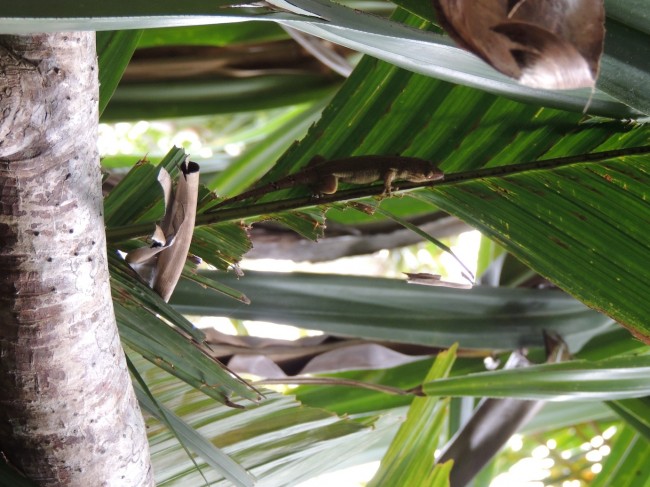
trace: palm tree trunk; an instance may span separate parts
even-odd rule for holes
[[[107,264],[99,160],[96,145],[98,118],[98,86],[94,33],[68,33],[62,34],[0,37],[0,450],[7,462],[41,486],[131,486],[154,485],[143,419],[131,384],[117,330],[112,305]]]

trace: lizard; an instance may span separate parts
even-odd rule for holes
[[[412,157],[376,155],[362,155],[343,158],[332,160],[328,160],[321,156],[314,156],[305,168],[295,173],[252,189],[218,203],[213,209],[245,200],[251,198],[258,198],[268,193],[301,185],[310,186],[316,196],[336,193],[339,181],[358,185],[371,183],[382,180],[384,184],[384,195],[391,195],[393,181],[399,180],[417,183],[444,179],[444,173],[430,161],[424,159]]]

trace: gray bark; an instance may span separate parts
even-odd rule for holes
[[[131,486],[154,485],[144,424],[130,380],[116,326],[109,285],[102,206],[100,169],[96,144],[98,117],[98,89],[94,33],[66,33],[49,35],[0,36],[0,453],[11,465],[41,486]]]

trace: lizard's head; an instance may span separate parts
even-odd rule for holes
[[[419,167],[413,169],[409,179],[411,182],[415,182],[417,183],[431,181],[440,180],[444,179],[444,173],[436,166],[431,162],[427,160],[421,160],[419,165]]]

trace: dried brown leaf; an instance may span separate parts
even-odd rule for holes
[[[136,271],[164,300],[168,301],[179,279],[187,257],[194,229],[199,187],[199,165],[193,162],[185,161],[181,166],[181,173],[175,192],[172,192],[172,184],[170,176],[164,168],[160,169],[158,180],[163,190],[165,205],[165,216],[161,226],[157,226],[151,239],[153,243],[150,247],[144,247],[133,250],[126,256],[126,260]]]
[[[530,87],[552,89],[568,89],[595,86],[604,39],[604,8],[602,0],[433,0],[440,24],[459,45],[479,56],[499,71]]]
[[[199,179],[199,165],[193,162],[186,161],[181,166],[182,173],[179,178],[171,208],[166,214],[162,227],[164,233],[168,240],[173,236],[174,244],[168,247],[159,254],[156,269],[156,273],[153,284],[153,289],[160,294],[165,301],[169,300],[183,269],[189,249],[194,229],[198,197]]]

